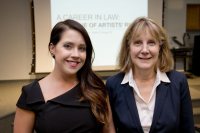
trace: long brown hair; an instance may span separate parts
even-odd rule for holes
[[[58,43],[61,38],[62,33],[68,29],[72,29],[78,31],[83,37],[85,41],[86,45],[86,59],[85,63],[82,68],[78,71],[77,76],[80,83],[82,95],[82,98],[79,100],[87,100],[90,102],[91,108],[92,111],[97,120],[98,121],[103,124],[107,123],[108,121],[108,112],[107,93],[103,81],[94,73],[92,69],[92,65],[94,54],[94,52],[92,44],[89,36],[86,30],[81,24],[76,21],[68,19],[69,20],[62,21],[57,23],[54,27],[51,32],[49,46],[49,48],[51,44],[56,45]]]
[[[161,72],[166,72],[170,71],[173,67],[173,60],[171,52],[169,48],[169,42],[166,34],[164,30],[164,29],[151,19],[144,17],[139,17],[131,24],[129,26],[126,31],[122,40],[121,47],[118,57],[118,61],[120,69],[123,72],[127,72],[131,69],[132,65],[131,67],[132,64],[130,59],[129,46],[134,37],[135,37],[142,32],[146,30],[148,30],[155,39],[161,44],[160,47],[160,51],[158,59],[157,67],[159,68]]]

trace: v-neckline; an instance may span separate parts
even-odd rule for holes
[[[50,101],[52,101],[61,97],[62,97],[67,94],[71,92],[76,88],[77,88],[77,86],[81,83],[77,83],[75,86],[61,94],[50,99],[46,100],[45,99],[43,94],[42,89],[40,85],[38,80],[37,79],[38,88],[40,93],[42,97],[42,99],[45,104],[49,102]]]

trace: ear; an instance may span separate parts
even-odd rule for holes
[[[51,55],[55,55],[55,45],[52,43],[51,42],[49,46],[49,50],[51,54]]]

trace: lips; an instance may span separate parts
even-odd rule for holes
[[[73,67],[77,67],[80,62],[76,61],[68,61],[70,60],[67,61],[70,66]]]
[[[151,57],[148,58],[144,57],[146,58],[138,57],[139,59],[146,60],[151,59]]]

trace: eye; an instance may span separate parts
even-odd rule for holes
[[[156,44],[156,42],[152,40],[150,40],[149,42],[148,40],[148,45],[151,46],[155,46]]]
[[[85,52],[86,50],[86,46],[80,46],[79,49],[81,52]]]
[[[133,44],[134,46],[138,46],[137,47],[142,45],[142,41],[138,40],[136,41],[134,41]]]
[[[63,45],[65,47],[63,48],[70,49],[72,48],[72,45],[68,43],[67,43]]]

